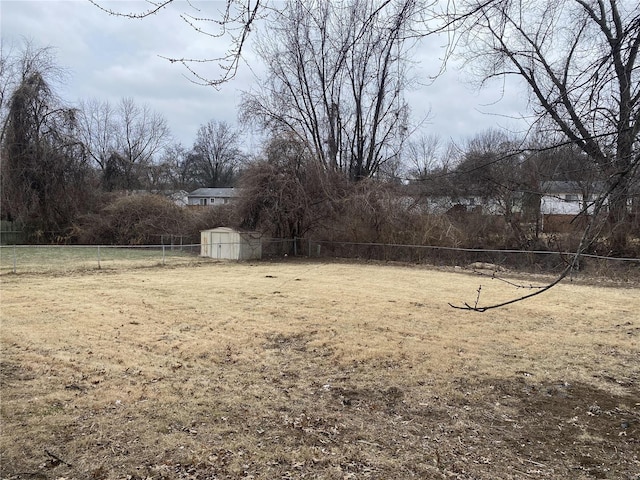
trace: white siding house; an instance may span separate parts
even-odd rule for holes
[[[218,259],[235,260],[256,260],[261,258],[261,243],[260,234],[256,232],[242,232],[226,227],[221,227],[212,229],[201,231],[201,256]]]
[[[542,184],[542,194],[540,206],[540,213],[544,215],[578,215],[586,208],[588,213],[592,213],[593,207],[590,203],[601,190],[601,186],[593,184],[585,184],[575,181],[549,181]]]
[[[188,192],[181,190],[170,192],[165,193],[165,196],[174,202],[177,206],[183,207],[188,204]]]
[[[188,199],[188,205],[193,206],[193,205],[200,206],[215,206],[228,204],[236,200],[240,194],[240,190],[233,188],[199,188],[188,194],[187,201]]]

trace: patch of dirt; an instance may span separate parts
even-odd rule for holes
[[[583,384],[568,383],[563,381],[542,384],[530,383],[521,378],[514,381],[496,381],[491,384],[494,394],[495,402],[492,414],[495,425],[501,425],[502,440],[507,448],[536,468],[538,474],[564,471],[575,477],[582,475],[586,478],[638,478],[640,442],[640,390],[626,396],[617,395]]]
[[[305,352],[310,339],[314,332],[309,333],[299,333],[288,335],[281,333],[270,334],[266,336],[266,341],[264,344],[264,348],[268,350],[272,349],[277,350],[295,350],[301,352]]]
[[[33,372],[19,364],[10,361],[5,359],[0,359],[0,388],[2,389],[11,387],[21,381],[33,380],[35,376]]]
[[[640,465],[640,393],[637,389],[620,396],[588,385],[559,381],[538,383],[518,373],[513,379],[486,379],[480,383],[466,378],[454,379],[449,389],[412,383],[400,378],[364,375],[355,370],[336,370],[320,360],[314,370],[278,372],[262,368],[263,382],[250,387],[269,396],[253,399],[247,385],[227,384],[225,388],[237,390],[238,403],[214,397],[196,413],[190,412],[191,423],[165,420],[166,427],[157,436],[174,438],[160,452],[151,445],[139,445],[138,435],[149,421],[168,415],[154,410],[145,413],[143,402],[134,411],[118,405],[76,416],[71,424],[60,426],[69,439],[85,434],[94,451],[95,465],[79,464],[65,456],[65,443],[59,443],[57,456],[68,464],[51,461],[44,452],[38,466],[17,470],[7,463],[1,467],[3,480],[34,478],[171,480],[271,478],[374,479],[403,478],[448,479],[497,479],[550,478],[638,480]],[[272,348],[299,344],[301,337],[292,338],[276,335],[271,341]],[[127,432],[101,432],[96,426],[105,422],[127,424]],[[313,354],[294,347],[286,361],[301,355],[307,363],[314,360]],[[14,367],[2,369],[17,378]],[[331,383],[318,382],[318,378],[332,378]],[[238,363],[234,368],[249,368]]]

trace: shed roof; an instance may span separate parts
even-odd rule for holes
[[[221,233],[225,232],[232,233],[237,233],[243,235],[262,236],[261,232],[253,231],[236,229],[236,228],[220,226],[221,227],[216,227],[208,229],[202,230],[201,229],[201,233],[206,232],[213,232],[213,231]]]
[[[239,231],[235,229],[230,227],[217,227],[213,228],[202,230],[202,232],[218,231],[219,232],[237,232]]]

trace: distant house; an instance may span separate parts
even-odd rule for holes
[[[606,184],[601,181],[545,181],[537,188],[523,186],[513,191],[501,190],[493,193],[469,186],[460,186],[446,179],[438,183],[421,182],[407,185],[405,195],[407,199],[404,203],[414,208],[418,206],[428,212],[436,214],[455,213],[471,213],[487,215],[500,215],[513,214],[528,218],[534,218],[539,215],[548,216],[575,216],[585,211],[589,214],[593,213],[595,200],[606,191]],[[634,211],[633,198],[640,198],[632,189],[628,207],[630,212]],[[636,207],[640,212],[640,199]],[[603,207],[607,208],[606,200]],[[413,203],[408,200],[413,199]]]
[[[541,188],[540,213],[544,215],[577,215],[586,209],[587,213],[592,213],[593,209],[592,203],[597,196],[602,193],[603,186],[599,183],[570,181],[549,181],[542,183]]]
[[[189,206],[215,206],[228,204],[234,201],[239,197],[240,193],[239,189],[231,188],[199,188],[188,194],[187,201]]]
[[[170,192],[168,191],[161,193],[166,197],[172,201],[178,206],[183,207],[188,204],[188,192],[181,190],[172,191]]]
[[[463,212],[487,215],[502,215],[504,212],[504,208],[498,199],[480,195],[470,194],[455,196],[430,198],[429,204],[433,212],[444,213]]]
[[[171,201],[178,206],[182,207],[187,205],[188,198],[188,192],[181,190],[161,190],[154,189],[150,190],[132,190],[125,193],[131,195],[157,195],[162,196],[166,198]]]
[[[459,213],[471,213],[487,215],[500,215],[504,214],[505,208],[501,199],[495,198],[472,191],[463,191],[452,186],[448,188],[429,188],[431,185],[426,185],[422,188],[414,186],[409,186],[409,191],[405,194],[407,198],[413,198],[413,202],[405,201],[404,203],[413,207],[419,206],[427,212],[434,214]],[[514,204],[515,199],[520,199],[521,195],[516,194],[509,205],[512,211],[516,211],[520,209],[519,204]]]

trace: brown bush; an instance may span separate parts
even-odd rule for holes
[[[377,243],[403,245],[459,246],[462,241],[462,232],[445,216],[433,215],[426,212],[410,199],[398,193],[397,186],[371,181],[362,181],[355,184],[343,185],[340,190],[341,196],[333,198],[333,207],[334,213],[329,221],[325,221],[322,228],[316,228],[312,233],[313,238],[320,241],[358,243]]]
[[[117,197],[107,204],[97,213],[84,216],[73,229],[72,239],[77,243],[84,244],[102,244],[135,245],[155,244],[159,242],[159,237],[163,235],[182,235],[191,228],[190,213],[164,197],[157,195],[131,195]]]

